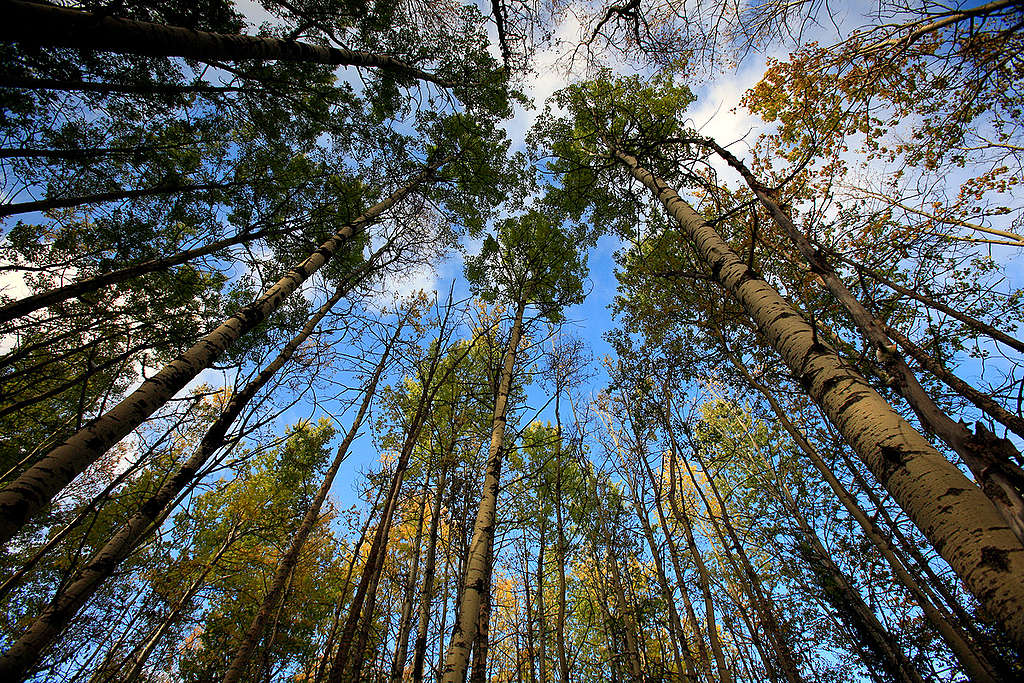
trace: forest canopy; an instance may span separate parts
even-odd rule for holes
[[[1024,679],[1024,3],[1019,2],[614,1],[0,0],[0,681],[145,681],[644,683],[999,682]]]

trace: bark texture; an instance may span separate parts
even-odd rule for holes
[[[862,378],[820,340],[816,329],[809,324],[769,285],[734,253],[713,227],[663,181],[642,167],[636,158],[617,150],[612,155],[626,166],[637,180],[647,187],[677,221],[716,280],[738,300],[797,379],[875,475],[983,605],[1000,621],[1018,645],[1024,645],[1024,548],[984,493],[943,457]]]
[[[525,297],[518,303],[503,364],[496,398],[487,466],[481,499],[474,526],[473,536],[470,546],[466,574],[461,593],[461,609],[449,646],[441,679],[445,683],[461,683],[466,675],[470,651],[477,634],[482,603],[486,596],[487,577],[496,521],[496,508],[502,464],[508,400],[515,362],[522,335]]]

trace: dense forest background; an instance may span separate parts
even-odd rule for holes
[[[0,681],[397,681],[620,682],[1011,681],[1024,677],[1024,41],[1024,2],[627,0],[373,0],[0,0],[0,432]]]

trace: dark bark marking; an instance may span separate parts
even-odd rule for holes
[[[990,567],[997,572],[1005,573],[1009,571],[1009,551],[1003,548],[999,548],[992,546],[987,546],[982,549],[980,566]]]
[[[894,473],[904,467],[909,457],[901,447],[887,444],[883,444],[879,446],[879,452],[881,457],[879,467],[879,475],[882,482],[887,482]]]

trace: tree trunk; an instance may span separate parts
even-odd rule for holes
[[[855,269],[860,274],[865,275],[899,294],[917,301],[932,309],[950,316],[977,332],[1018,351],[1024,353],[1024,341],[1019,340],[987,324],[921,293],[920,289],[912,289],[898,284],[875,270],[833,252],[834,257]]]
[[[682,672],[682,680],[695,681],[697,668],[688,647],[685,634],[675,602],[675,596],[666,576],[662,560],[652,528],[638,497],[636,485],[632,481],[632,477],[624,477],[629,488],[638,519],[641,524],[641,529],[650,549],[659,585],[666,603],[672,635],[673,655],[676,661],[677,668]],[[666,535],[669,530],[665,529]]]
[[[360,52],[281,39],[238,34],[223,34],[132,20],[19,0],[5,0],[5,21],[0,24],[0,40],[47,46],[68,47],[104,52],[190,58],[203,61],[272,60],[377,68],[401,79],[425,80],[447,88],[454,84],[387,55]]]
[[[538,626],[538,650],[539,664],[538,668],[540,683],[548,683],[546,655],[546,627],[544,593],[544,563],[547,516],[542,514],[539,533],[539,544],[537,564],[537,595],[536,606]]]
[[[982,489],[994,504],[1018,539],[1024,544],[1024,497],[1020,495],[1019,485],[1024,484],[1024,472],[1008,471],[1015,461],[1021,461],[1021,455],[1009,440],[998,439],[983,430],[973,435],[963,423],[954,421],[936,405],[890,340],[885,328],[849,290],[832,267],[795,225],[789,216],[770,193],[736,157],[712,141],[708,145],[739,172],[778,226],[786,233],[813,272],[817,274],[821,282],[847,312],[851,320],[876,350],[877,357],[886,369],[895,389],[905,398],[925,428],[933,432],[958,454],[971,470]]]
[[[698,449],[694,447],[693,451],[704,473],[709,486],[716,500],[721,518],[721,526],[712,512],[712,508],[688,461],[683,458],[683,463],[689,478],[709,515],[709,520],[737,574],[745,579],[747,592],[766,632],[784,675],[790,683],[802,683],[803,679],[799,671],[796,657],[780,627],[776,614],[776,607],[769,594],[764,590],[759,576],[753,566],[731,522],[726,506]],[[721,530],[724,525],[728,538]],[[756,632],[752,632],[752,637],[757,638]],[[766,666],[771,667],[770,663],[766,661]],[[733,555],[739,558],[738,563]]]
[[[894,328],[886,326],[886,331],[917,363],[923,369],[928,372],[990,416],[1024,439],[1024,418],[1010,412],[1004,408],[990,396],[978,391],[945,367],[942,363],[915,344],[907,337]],[[1018,452],[1017,455],[1018,464],[1024,464]]]
[[[239,181],[234,182],[191,184],[165,184],[143,189],[110,191],[87,195],[39,200],[5,204],[0,205],[0,218],[17,214],[37,211],[42,212],[60,208],[69,208],[86,205],[155,196],[213,190],[223,190],[247,183]]]
[[[417,633],[414,649],[414,659],[411,680],[415,683],[422,683],[423,679],[425,660],[435,572],[436,555],[442,500],[446,482],[447,465],[443,464],[439,470],[435,496],[431,513],[431,518],[427,551],[424,566],[423,586],[420,600]]]
[[[457,367],[458,362],[450,364],[441,378],[436,377],[442,346],[439,340],[430,359],[428,371],[421,381],[421,392],[413,415],[408,426],[405,440],[396,462],[384,508],[370,548],[365,567],[351,605],[339,642],[339,647],[331,667],[329,683],[341,683],[352,669],[356,672],[355,679],[358,680],[358,670],[362,663],[361,652],[353,652],[353,643],[360,620],[360,615],[371,591],[375,593],[383,566],[393,518],[398,505],[402,484],[414,449],[438,388]],[[366,628],[361,634],[366,638]]]
[[[91,277],[17,300],[0,308],[0,325],[45,307],[106,287],[152,272],[161,271],[216,252],[226,248],[264,238],[270,238],[298,230],[297,226],[283,227],[277,225],[254,232],[249,232],[213,242],[205,246],[183,251],[173,255],[148,260],[111,272]]]
[[[609,570],[609,575],[616,602],[624,620],[624,633],[626,644],[626,655],[628,662],[631,680],[635,683],[641,683],[646,680],[643,664],[641,660],[638,631],[631,606],[626,597],[617,558],[612,554],[612,540],[606,527],[606,552],[605,565]]]
[[[949,617],[936,606],[897,556],[888,540],[880,532],[875,522],[871,520],[802,432],[789,418],[767,386],[753,378],[739,359],[729,352],[728,358],[750,385],[756,389],[765,397],[782,426],[823,477],[845,508],[884,557],[901,583],[909,590],[931,624],[941,636],[971,680],[977,683],[994,683],[998,680],[992,663],[987,661],[984,653],[975,651],[966,635],[959,630]]]
[[[522,580],[524,593],[525,613],[525,635],[526,639],[527,677],[528,683],[537,683],[534,666],[537,660],[534,632],[534,607],[532,597],[532,583],[530,579],[529,547],[525,537],[523,543],[523,563]]]
[[[732,683],[734,676],[726,660],[717,625],[717,621],[711,589],[710,580],[702,555],[697,546],[689,515],[683,504],[675,505],[673,511],[677,515],[677,519],[682,527],[690,552],[691,558],[696,566],[698,582],[704,597],[707,628],[711,650],[714,657],[720,681],[724,683]]]
[[[402,683],[407,656],[408,642],[412,624],[413,606],[419,575],[420,553],[423,536],[423,529],[427,497],[427,490],[425,485],[421,500],[412,560],[405,587],[399,624],[399,628],[391,671],[390,680],[394,683]]]
[[[557,556],[556,567],[558,580],[557,599],[558,612],[556,621],[555,642],[559,667],[560,683],[571,683],[571,678],[566,649],[565,636],[565,624],[567,615],[566,592],[566,566],[567,558],[564,528],[562,486],[562,431],[560,415],[560,387],[556,387],[555,406],[556,428],[556,462],[555,509],[557,532]]]
[[[474,643],[472,655],[472,665],[469,679],[470,683],[487,683],[487,671],[489,648],[490,643],[489,632],[491,609],[491,583],[493,568],[493,557],[488,557],[488,569],[485,574],[484,596],[481,603],[477,634]]]
[[[265,320],[291,294],[367,224],[402,199],[438,167],[433,163],[415,178],[351,223],[341,227],[301,264],[290,271],[253,303],[239,311],[150,378],[113,408],[81,429],[0,491],[0,543],[6,544],[32,516],[46,505],[70,482],[100,456],[143,422],[211,364],[239,338]]]
[[[197,473],[223,444],[228,430],[247,404],[290,358],[344,294],[346,288],[339,288],[293,339],[288,342],[275,359],[238,393],[230,399],[223,412],[207,430],[195,452],[181,465],[176,473],[165,481],[128,521],[89,561],[31,624],[28,629],[0,658],[0,679],[16,679],[31,668],[105,579],[111,575],[125,558],[158,528],[160,520],[170,513],[172,502],[194,482]]]
[[[496,506],[502,466],[508,397],[511,387],[515,363],[521,339],[526,300],[522,294],[517,305],[503,364],[495,402],[488,460],[481,498],[475,522],[460,603],[460,612],[449,646],[442,678],[443,683],[461,683],[468,667],[470,650],[478,629],[481,607],[487,582],[496,521]]]
[[[676,576],[676,580],[683,602],[689,624],[694,633],[700,660],[699,665],[693,664],[695,676],[700,675],[713,682],[711,660],[704,641],[704,637],[685,583],[685,576],[679,551],[670,532],[670,525],[660,496],[655,496],[655,507],[660,525],[664,530],[665,539]],[[678,509],[678,502],[674,493],[676,485],[674,463],[674,455],[670,454],[670,490],[667,497],[672,515],[678,519],[683,515]],[[651,485],[657,491],[657,483],[650,466],[643,467]],[[683,645],[685,654],[691,652],[684,636]],[[686,654],[688,660],[692,659],[692,654]]]
[[[288,548],[277,565],[274,577],[261,605],[242,641],[238,645],[223,679],[224,683],[237,683],[245,673],[253,651],[263,634],[268,617],[280,600],[286,584],[298,563],[300,554],[309,535],[320,518],[320,511],[341,465],[347,457],[350,446],[356,437],[375,394],[378,382],[382,376],[392,349],[399,339],[405,320],[398,321],[394,335],[386,346],[364,393],[364,398],[349,430],[338,448],[334,459],[327,470],[316,494],[294,534]]]
[[[663,204],[687,234],[716,280],[736,297],[786,363],[789,368],[876,476],[991,614],[1002,623],[1018,645],[1024,645],[1024,548],[986,495],[950,463],[829,348],[821,343],[815,328],[804,321],[788,303],[733,252],[712,227],[660,179],[641,167],[635,158],[615,150],[614,154]]]

